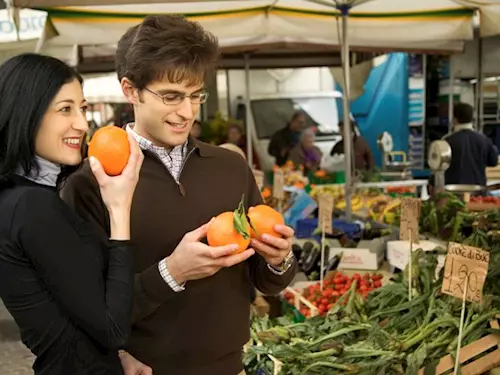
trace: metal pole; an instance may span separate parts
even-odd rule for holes
[[[345,202],[346,200],[345,214],[347,221],[352,219],[352,174],[352,157],[353,151],[352,136],[352,132],[350,124],[350,60],[348,37],[348,13],[349,9],[348,5],[344,5],[339,8],[342,13],[342,60],[344,76],[343,109],[344,135],[344,148],[345,170]]]
[[[477,65],[478,63],[477,78],[476,86],[477,88],[477,127],[480,132],[484,132],[484,122],[483,118],[484,106],[483,78],[483,40],[478,32],[478,57]]]
[[[454,118],[453,114],[454,102],[454,75],[451,55],[449,58],[449,84],[448,105],[448,122],[449,120],[448,128],[448,132],[452,132],[453,130],[453,124]]]
[[[226,101],[228,116],[228,117],[232,117],[231,99],[230,94],[230,72],[227,68],[225,71],[226,79],[226,97],[227,95]]]
[[[250,69],[249,56],[247,52],[245,55],[245,118],[246,122],[247,156],[247,160],[249,165],[253,168],[253,159],[252,134],[253,130],[250,124],[251,122],[251,108],[250,91],[251,93],[250,86]]]

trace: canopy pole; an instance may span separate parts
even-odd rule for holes
[[[352,220],[352,192],[353,188],[352,171],[352,155],[353,151],[352,136],[350,113],[350,50],[348,40],[348,15],[350,7],[348,4],[343,4],[338,6],[342,16],[342,61],[344,76],[343,107],[344,139],[345,179],[345,199],[346,203],[345,210],[345,215],[347,220]]]
[[[251,90],[250,83],[250,61],[249,54],[245,53],[244,57],[245,61],[245,118],[246,124],[247,156],[247,160],[250,167],[253,167],[253,161],[252,132],[252,127],[250,126],[251,120],[251,103],[250,94]]]

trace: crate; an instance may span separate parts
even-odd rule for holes
[[[461,348],[460,353],[461,375],[480,375],[500,365],[500,335],[496,334],[490,334],[468,345]],[[455,361],[452,355],[450,354],[441,358],[439,363],[436,368],[435,375],[447,375],[453,373]],[[496,315],[497,319],[490,322],[491,328],[500,329],[498,321],[500,315]],[[418,375],[425,375],[425,367],[419,370]]]
[[[294,322],[298,323],[302,322],[307,318],[300,312],[301,304],[303,304],[308,307],[311,311],[311,317],[317,316],[320,310],[309,301],[303,297],[301,292],[304,287],[310,284],[314,284],[316,282],[303,282],[301,283],[297,283],[296,285],[298,288],[287,287],[282,293],[283,294],[287,292],[292,293],[295,298],[295,304],[291,305],[284,297],[282,300],[282,313],[284,314],[291,313],[293,317]],[[297,284],[300,284],[301,287],[299,288]],[[301,291],[294,290],[296,289],[300,289]]]
[[[307,219],[298,220],[296,223],[295,233],[295,237],[299,239],[312,238],[312,234],[318,226],[318,219],[307,218]],[[332,221],[332,227],[341,231],[347,235],[351,239],[360,233],[361,229],[360,225],[355,223],[351,223],[344,220],[336,219]]]

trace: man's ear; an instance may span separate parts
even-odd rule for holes
[[[128,102],[133,105],[137,104],[139,101],[139,94],[137,89],[128,78],[124,77],[120,82],[123,94]]]

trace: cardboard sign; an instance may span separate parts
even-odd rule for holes
[[[256,169],[252,169],[253,174],[257,185],[260,191],[261,190],[262,190],[264,186],[264,172]]]
[[[464,295],[465,288],[467,288],[466,296],[466,300],[479,303],[482,302],[483,292],[483,288],[488,270],[489,260],[490,255],[489,252],[474,247],[456,243],[450,243],[448,249],[448,253],[446,258],[442,291],[444,293],[462,299]]]
[[[421,207],[421,200],[417,198],[404,198],[401,204],[400,233],[400,240],[406,241],[410,241],[417,244],[419,243],[418,236],[419,238],[419,219]]]
[[[284,196],[284,191],[285,181],[284,172],[280,170],[278,170],[274,172],[273,186],[273,197],[280,200],[284,199],[285,195]]]
[[[319,209],[318,224],[319,229],[323,230],[324,228],[325,233],[331,234],[333,233],[332,222],[332,217],[334,205],[334,200],[332,194],[321,194],[318,198]]]

